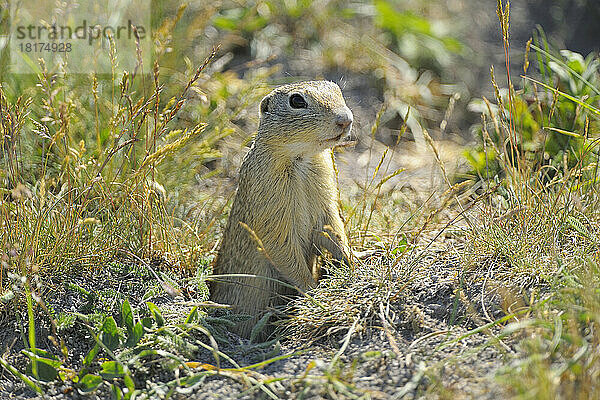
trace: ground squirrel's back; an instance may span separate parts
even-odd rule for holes
[[[275,281],[286,281],[303,290],[313,287],[321,274],[315,258],[323,250],[329,251],[335,259],[347,261],[348,244],[337,201],[338,196],[331,149],[349,139],[353,115],[346,105],[338,84],[326,81],[310,81],[281,86],[275,89],[260,102],[260,124],[256,138],[240,169],[238,188],[214,268],[214,274],[249,274],[259,276],[255,278],[230,277],[220,278],[211,285],[211,299],[216,302],[233,305],[237,311],[255,316],[251,320],[238,324],[237,332],[247,337],[262,311],[281,303],[293,292]],[[264,251],[259,251],[259,245],[253,234],[261,241]]]

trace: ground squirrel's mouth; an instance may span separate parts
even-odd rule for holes
[[[357,142],[356,138],[352,137],[349,131],[344,131],[339,135],[326,141],[333,142],[332,146],[335,147],[346,147],[351,146],[356,144]]]
[[[338,135],[330,139],[327,139],[328,141],[337,142],[341,140],[349,140],[350,138],[350,129],[343,129],[341,133]]]

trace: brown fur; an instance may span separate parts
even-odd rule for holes
[[[262,99],[260,107],[260,124],[254,144],[242,163],[239,175],[239,184],[214,268],[214,274],[250,274],[288,282],[305,291],[315,286],[320,276],[320,268],[315,261],[321,250],[328,250],[335,259],[347,261],[348,243],[337,202],[338,195],[331,151],[347,137],[351,128],[352,115],[345,103],[340,88],[333,82],[313,81],[281,86]],[[216,280],[211,286],[211,299],[216,302],[233,305],[236,311],[254,316],[251,320],[238,324],[236,331],[246,338],[262,312],[269,307],[282,304],[293,291],[272,280],[260,278],[227,277]],[[294,93],[303,95],[308,104],[307,108],[295,109],[290,106],[289,97]],[[240,222],[246,224],[262,242],[266,255],[258,250],[257,241]]]

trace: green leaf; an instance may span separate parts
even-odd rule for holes
[[[111,399],[114,400],[122,400],[123,398],[123,394],[121,390],[116,384],[112,384],[111,387],[110,392],[111,390]]]
[[[160,327],[164,326],[165,322],[163,317],[158,307],[154,304],[150,302],[146,302],[147,305],[154,319],[159,327]]]
[[[254,343],[259,334],[263,331],[269,319],[273,314],[274,313],[268,312],[259,320],[253,328],[250,335],[250,342]]]
[[[151,329],[154,323],[154,319],[153,319],[150,317],[145,317],[141,319],[142,326],[148,329]]]
[[[95,358],[98,353],[100,348],[98,344],[96,344],[88,353],[84,359],[83,364],[85,366],[87,366],[91,364],[91,363]]]
[[[107,361],[102,364],[102,370],[99,374],[106,380],[110,380],[116,378],[120,378],[124,376],[125,372],[123,366],[119,363],[115,361]]]
[[[110,317],[106,318],[101,329],[102,331],[100,337],[102,342],[108,349],[112,351],[116,349],[119,345],[120,341],[119,340],[118,329],[114,319],[111,315]]]
[[[188,388],[192,388],[202,383],[206,380],[207,376],[208,375],[198,374],[194,374],[185,378],[181,379],[181,386],[184,387]]]
[[[126,388],[127,386],[128,392],[124,395],[125,399],[129,399],[133,394],[135,390],[135,385],[133,380],[130,374],[125,374],[123,378]]]
[[[121,308],[121,315],[123,323],[129,332],[133,329],[134,325],[134,317],[133,312],[129,303],[126,299]]]
[[[35,348],[37,349],[25,350],[21,351],[31,359],[35,357],[38,361],[43,359],[47,360],[49,364],[54,366],[57,368],[62,365],[61,361],[54,355],[44,350]]]
[[[86,374],[80,381],[78,385],[79,388],[82,392],[87,393],[91,392],[97,389],[100,384],[101,384],[103,380],[100,376],[91,374]]]
[[[231,19],[230,19],[223,17],[216,17],[213,21],[213,25],[216,27],[221,29],[230,31],[236,29],[237,25],[237,22]]]
[[[42,381],[47,382],[51,382],[57,379],[58,377],[59,370],[53,366],[51,360],[41,358],[36,360],[37,366],[37,372],[38,376],[36,378]]]
[[[74,371],[69,369],[60,369],[58,373],[59,377],[62,382],[69,382],[69,381],[75,384],[79,382],[79,376],[75,375],[73,375]]]
[[[104,321],[102,328],[101,327],[102,332],[112,335],[118,335],[118,328],[116,323],[113,317],[109,315]]]
[[[198,321],[199,317],[197,306],[195,306],[191,311],[187,317],[185,321],[186,324],[193,323],[197,321]]]
[[[54,381],[58,376],[58,369],[62,364],[60,360],[52,354],[40,349],[32,349],[31,351],[23,350],[22,352],[31,360],[31,364],[27,368],[27,373],[39,380],[46,382]]]
[[[131,397],[131,396],[135,390],[135,382],[134,384],[133,379],[130,374],[126,374],[123,378],[123,382],[125,383],[125,387],[127,388],[127,393],[125,394],[125,398],[127,399]]]
[[[125,344],[128,347],[134,347],[140,340],[143,337],[144,333],[144,328],[143,326],[139,321],[128,334],[127,340]]]

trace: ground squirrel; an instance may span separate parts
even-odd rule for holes
[[[317,264],[317,257],[323,249],[329,251],[334,259],[347,262],[350,251],[338,204],[338,193],[331,149],[349,140],[353,116],[346,104],[338,85],[328,81],[310,81],[279,86],[260,102],[260,121],[257,135],[249,152],[244,159],[239,174],[239,184],[219,251],[214,266],[214,274],[251,274],[268,278],[225,277],[211,283],[211,299],[216,302],[233,305],[237,312],[253,315],[254,318],[239,324],[235,330],[246,338],[262,312],[269,307],[281,304],[292,291],[274,280],[286,281],[305,291],[315,286],[320,276],[320,268]],[[265,250],[260,252],[257,237]]]

